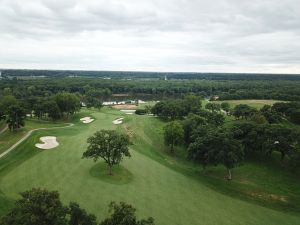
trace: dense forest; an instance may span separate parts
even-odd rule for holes
[[[158,79],[164,79],[166,75],[167,79],[195,79],[218,80],[295,80],[300,81],[300,75],[286,74],[261,74],[239,73],[209,73],[187,72],[144,72],[122,71],[92,71],[70,70],[23,70],[9,69],[5,69],[1,71],[3,76],[12,76],[10,77],[19,76],[34,76],[57,77],[79,76],[82,77],[98,77],[131,79],[135,78]]]
[[[196,79],[182,80],[176,79],[166,80],[144,79],[104,79],[100,77],[67,77],[63,76],[53,77],[32,77],[28,76],[18,77],[6,77],[4,72],[2,72],[2,78],[0,84],[0,96],[9,94],[13,94],[16,98],[21,99],[25,98],[31,95],[42,97],[64,91],[74,93],[84,94],[90,90],[105,91],[110,94],[106,94],[106,100],[116,99],[115,94],[127,94],[126,98],[141,98],[146,100],[153,99],[160,99],[164,97],[178,97],[190,93],[207,98],[217,96],[219,100],[242,99],[273,99],[287,101],[300,101],[300,80],[300,76],[292,75],[296,80],[275,80],[277,79],[263,80],[252,78],[248,80],[219,80],[215,78],[211,80],[205,79]],[[250,75],[255,77],[257,75]]]

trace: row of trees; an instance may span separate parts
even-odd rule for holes
[[[28,114],[32,117],[34,116],[40,119],[46,117],[55,120],[72,115],[76,112],[79,111],[81,106],[79,97],[75,94],[71,93],[62,92],[46,98],[29,98],[28,101],[23,101],[17,100],[14,96],[10,95],[5,96],[1,98],[0,103],[0,120],[6,120],[8,127],[12,130],[17,129],[25,125],[26,114]]]
[[[150,217],[146,219],[139,220],[135,215],[136,209],[132,206],[123,202],[118,203],[112,202],[110,203],[109,208],[110,216],[98,223],[96,216],[87,212],[74,202],[70,202],[68,206],[63,205],[60,199],[59,193],[56,191],[50,191],[39,189],[33,189],[22,193],[21,194],[21,198],[17,200],[13,209],[6,215],[0,219],[0,225],[154,225],[154,219]]]
[[[300,84],[299,79],[292,81],[287,81],[269,76],[270,80],[259,80],[257,75],[254,80],[233,80],[229,78],[235,75],[229,75],[225,77],[231,81],[219,80],[212,80],[215,76],[209,76],[210,78],[206,80],[176,80],[170,80],[162,82],[154,79],[134,79],[130,80],[122,79],[112,79],[108,80],[95,77],[57,77],[53,77],[29,79],[15,78],[17,79],[2,79],[0,85],[0,96],[4,96],[4,89],[8,89],[8,91],[19,99],[24,99],[32,94],[39,97],[44,97],[55,94],[59,92],[64,92],[79,93],[84,96],[90,89],[94,90],[108,90],[108,97],[104,100],[109,100],[110,93],[115,94],[126,93],[132,96],[141,95],[145,96],[149,95],[153,98],[160,99],[163,97],[179,97],[186,94],[191,93],[205,97],[215,95],[219,96],[219,100],[240,99],[275,99],[291,101],[300,101]],[[42,72],[40,70],[33,73]]]
[[[266,157],[270,157],[274,153],[279,153],[281,156],[281,160],[288,159],[287,161],[291,168],[295,168],[300,166],[300,131],[290,128],[278,123],[289,117],[288,111],[293,112],[298,105],[295,103],[277,103],[272,106],[265,106],[261,109],[257,110],[247,105],[241,104],[231,109],[228,103],[223,103],[211,102],[205,105],[206,111],[200,108],[194,113],[189,113],[188,116],[172,117],[172,113],[168,114],[156,114],[159,116],[163,115],[163,118],[167,118],[171,120],[164,128],[164,137],[165,145],[170,147],[171,152],[174,153],[174,146],[179,145],[185,145],[187,149],[187,155],[188,159],[201,164],[205,168],[210,165],[215,166],[221,164],[227,168],[228,172],[227,178],[231,180],[231,169],[242,164],[243,160],[254,154]],[[223,127],[225,119],[225,114],[234,116],[237,120]],[[159,105],[168,108],[169,101],[162,101]]]
[[[81,105],[79,96],[72,93],[62,92],[56,94],[52,96],[42,98],[36,97],[29,98],[27,102],[25,102],[25,108],[28,113],[32,116],[35,116],[40,119],[43,118],[47,117],[52,119],[55,120],[65,117],[67,118],[80,110]]]
[[[16,97],[10,96],[4,96],[0,101],[0,120],[5,120],[8,125],[9,129],[13,131],[25,125],[25,120],[26,114],[24,108],[23,108],[21,103],[14,98]]]
[[[181,99],[170,99],[161,101],[156,104],[152,107],[151,111],[153,114],[166,119],[172,119],[172,120],[176,119],[180,119],[186,116],[190,113],[196,113],[200,111],[201,107],[201,98],[197,96],[193,95],[188,95]]]

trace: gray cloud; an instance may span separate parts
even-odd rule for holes
[[[300,73],[300,45],[299,41],[300,31],[300,5],[298,0],[254,0],[250,1],[228,0],[209,1],[204,0],[60,0],[0,0],[0,67],[27,68],[86,69],[141,70],[180,71],[259,72]]]

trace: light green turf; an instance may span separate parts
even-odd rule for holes
[[[162,149],[160,121],[156,126],[147,129],[147,123],[158,121],[157,119],[147,116],[125,115],[113,110],[103,109],[99,112],[93,112],[92,116],[96,119],[93,123],[86,125],[78,123],[74,126],[64,129],[35,132],[30,138],[5,158],[0,161],[0,210],[7,209],[8,202],[18,197],[18,193],[33,187],[42,187],[52,190],[58,190],[64,202],[76,201],[90,212],[96,214],[99,219],[107,215],[107,206],[110,201],[125,201],[132,204],[137,208],[139,216],[145,217],[150,216],[154,217],[157,225],[233,225],[245,224],[250,225],[259,224],[263,225],[280,224],[286,224],[295,225],[300,224],[300,217],[265,208],[223,195],[204,185],[200,181],[181,172],[179,167],[166,166],[165,162],[171,165],[176,165],[176,158],[166,157],[159,153]],[[95,175],[94,170],[97,165],[91,160],[81,158],[83,151],[87,148],[86,139],[96,131],[100,129],[124,129],[126,124],[126,132],[133,136],[132,158],[123,160],[120,170],[125,170],[126,182],[108,182],[108,178],[100,179],[105,174]],[[46,135],[57,136],[60,146],[51,150],[40,150],[34,147],[39,138]],[[112,121],[121,116],[125,117],[125,125],[112,125]]]
[[[259,109],[263,107],[265,105],[272,105],[277,102],[283,102],[285,101],[271,100],[257,100],[251,99],[253,100],[232,100],[216,101],[217,102],[228,102],[232,108],[239,104],[246,104],[257,109]]]
[[[48,121],[32,119],[27,119],[25,122],[25,127],[23,127],[15,131],[6,130],[6,131],[0,134],[0,154],[3,152],[15,143],[24,136],[31,130],[39,128],[51,128],[55,127],[64,126],[67,124],[59,123],[55,123]]]

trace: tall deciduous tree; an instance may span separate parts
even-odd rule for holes
[[[111,214],[110,217],[101,222],[100,225],[154,225],[154,219],[150,217],[146,219],[138,220],[135,214],[136,210],[135,208],[130,205],[123,202],[121,202],[118,204],[114,202],[110,202],[110,210]]]
[[[8,112],[7,123],[10,130],[13,131],[25,125],[25,119],[26,115],[24,110],[21,106],[17,105],[13,105],[9,107]]]
[[[62,114],[63,113],[64,113],[68,116],[80,110],[80,101],[79,97],[75,94],[71,93],[64,92],[56,94],[54,98]]]
[[[235,106],[233,112],[233,116],[237,118],[237,119],[241,118],[245,118],[246,119],[254,115],[257,111],[257,110],[253,108],[248,105],[244,104],[240,104]]]
[[[181,144],[183,142],[184,132],[184,131],[181,124],[177,121],[173,121],[169,123],[164,127],[164,139],[165,145],[170,146],[171,152],[174,153],[174,146]]]
[[[68,224],[71,225],[97,225],[97,221],[95,215],[86,213],[86,210],[80,208],[80,207],[77,203],[73,202],[70,202],[68,212],[69,215],[70,213],[70,219]]]
[[[221,105],[221,109],[225,111],[227,113],[229,113],[230,109],[230,104],[227,102],[222,102]]]
[[[210,102],[206,104],[205,107],[207,109],[212,111],[213,112],[220,111],[221,107],[221,105],[217,103],[213,102]]]
[[[32,190],[21,193],[22,198],[15,203],[15,207],[9,214],[2,218],[0,224],[7,225],[61,225],[66,225],[66,216],[67,208],[63,206],[61,202],[59,197],[59,193],[55,191],[50,192],[46,190],[36,189],[32,189]]]
[[[130,142],[128,136],[113,130],[100,130],[102,131],[97,131],[94,135],[90,137],[87,141],[89,145],[87,149],[83,154],[82,158],[93,158],[95,162],[100,158],[104,159],[108,166],[109,175],[112,175],[112,169],[113,165],[119,164],[124,156],[129,157],[131,156],[129,150],[128,146]]]
[[[202,132],[202,136],[196,138],[194,142],[189,145],[188,151],[188,155],[189,159],[193,160],[202,164],[204,168],[210,164],[215,165],[222,164],[227,168],[228,174],[227,178],[230,180],[232,179],[231,173],[231,169],[239,165],[242,161],[244,157],[244,152],[242,146],[239,141],[235,140],[232,135],[228,130],[224,130],[216,131],[210,130],[208,133]]]
[[[235,168],[236,166],[240,165],[244,158],[244,152],[242,148],[242,146],[239,141],[235,140],[230,133],[219,133],[216,137],[216,138],[219,142],[219,147],[220,148],[216,149],[215,163],[219,163],[224,165],[227,169],[228,173],[227,179],[230,180],[232,179],[231,169]]]

